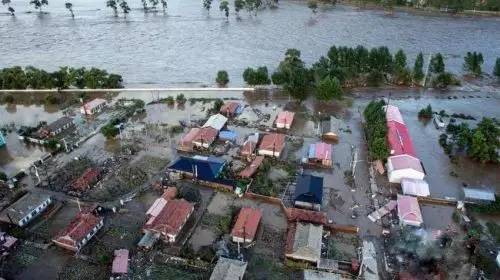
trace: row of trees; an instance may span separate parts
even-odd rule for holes
[[[121,88],[123,80],[120,75],[109,73],[105,70],[94,68],[87,69],[83,67],[82,68],[60,67],[58,71],[50,72],[30,66],[23,68],[19,66],[5,68],[0,70],[0,89],[50,89],[55,88],[60,89],[64,89],[72,87],[77,88]]]
[[[471,10],[500,11],[500,2],[496,0],[433,0],[425,1],[413,0],[409,1],[405,0],[358,0],[363,7],[366,3],[371,2],[382,5],[387,9],[392,10],[394,6],[409,6],[417,8],[421,8],[430,7],[441,9],[447,12],[460,12],[466,10]]]
[[[366,123],[365,129],[365,133],[367,140],[370,155],[372,159],[383,160],[389,156],[389,150],[386,137],[387,131],[385,112],[383,107],[386,103],[382,100],[378,101],[372,101],[368,104],[363,113]]]
[[[476,128],[471,129],[467,123],[455,124],[451,123],[447,126],[446,133],[440,136],[440,143],[448,154],[455,150],[460,151],[465,151],[469,157],[482,163],[489,162],[499,163],[499,156],[498,151],[500,148],[500,123],[495,119],[487,118],[483,118],[478,124]]]

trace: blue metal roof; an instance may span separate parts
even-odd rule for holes
[[[222,130],[221,132],[220,130],[219,137],[222,141],[223,140],[235,141],[237,137],[237,133],[233,131],[229,130]]]
[[[6,143],[6,141],[2,134],[1,130],[0,133],[0,147],[4,146]]]
[[[189,157],[181,157],[172,163],[168,168],[184,172],[193,173],[197,179],[210,181],[216,179],[220,174],[225,164],[225,161],[218,158],[212,157],[202,157],[196,156],[191,158]]]
[[[323,188],[323,177],[319,177],[311,175],[300,175],[297,179],[295,192],[295,196],[294,200],[316,204],[322,204]]]

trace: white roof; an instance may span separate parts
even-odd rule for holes
[[[224,116],[220,114],[216,114],[209,117],[209,118],[203,126],[204,127],[211,127],[217,130],[221,130],[224,126],[226,123],[228,119]]]
[[[231,259],[220,257],[211,275],[210,280],[238,280],[242,279],[246,269],[247,263],[239,260]]]
[[[402,179],[401,180],[401,185],[403,192],[403,194],[407,195],[422,196],[430,196],[429,186],[427,182],[424,180],[415,179],[409,178],[404,178]]]
[[[96,107],[104,103],[106,103],[106,101],[105,99],[97,98],[85,103],[85,108],[87,109],[91,109]]]
[[[158,215],[165,206],[167,204],[167,200],[165,200],[165,199],[161,197],[157,199],[156,200],[146,213],[146,215],[150,215],[154,217],[158,216]]]
[[[485,189],[474,188],[470,188],[466,187],[468,188],[463,188],[465,199],[481,200],[490,201],[494,201],[496,200],[495,196],[495,192],[493,190]]]

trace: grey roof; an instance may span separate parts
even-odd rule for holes
[[[220,131],[225,125],[228,119],[224,116],[220,114],[218,114],[210,116],[206,123],[202,126],[205,127],[211,127],[215,129]]]
[[[494,201],[496,200],[494,191],[489,189],[472,188],[466,187],[468,188],[463,188],[465,199],[481,200],[490,201]]]
[[[50,131],[55,131],[67,125],[68,124],[73,122],[73,119],[68,117],[63,117],[51,123],[47,126],[47,129]]]
[[[316,225],[308,223],[297,223],[297,226],[294,238],[293,245],[292,253],[288,255],[294,258],[306,260],[314,262],[319,262],[321,255],[323,225]]]
[[[11,205],[6,209],[4,210],[0,216],[0,219],[9,223],[11,218],[14,223],[18,222],[37,207],[45,201],[51,197],[48,195],[36,193],[28,193],[22,197]]]
[[[303,272],[303,279],[306,280],[339,280],[343,279],[340,274],[314,270],[309,269],[305,269]]]
[[[211,275],[210,280],[242,280],[248,263],[242,261],[220,257]]]

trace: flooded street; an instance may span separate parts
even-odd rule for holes
[[[362,45],[370,47],[386,45],[393,51],[401,48],[407,52],[411,64],[418,51],[426,54],[441,52],[445,55],[447,69],[456,72],[462,72],[463,55],[468,51],[481,51],[485,58],[484,71],[491,72],[500,42],[499,19],[443,16],[422,16],[399,12],[392,16],[385,16],[383,11],[365,10],[339,5],[333,9],[321,10],[314,16],[303,2],[281,1],[279,9],[260,11],[257,16],[250,17],[246,11],[241,11],[241,20],[237,20],[231,7],[231,14],[228,23],[214,3],[209,15],[202,7],[201,1],[169,0],[167,16],[161,13],[145,15],[140,7],[140,1],[130,1],[132,10],[126,19],[113,17],[111,9],[105,7],[105,1],[89,0],[72,0],[76,18],[72,19],[64,6],[65,0],[54,0],[43,10],[50,13],[42,16],[35,13],[27,14],[32,8],[28,6],[28,1],[13,0],[12,5],[17,11],[15,19],[5,13],[0,14],[0,66],[31,65],[52,71],[62,65],[75,66],[97,67],[123,75],[127,85],[188,85],[213,84],[216,72],[224,68],[230,74],[230,86],[243,84],[241,74],[246,67],[265,65],[271,70],[275,69],[287,48],[299,48],[305,63],[312,64],[334,44],[351,46]]]

